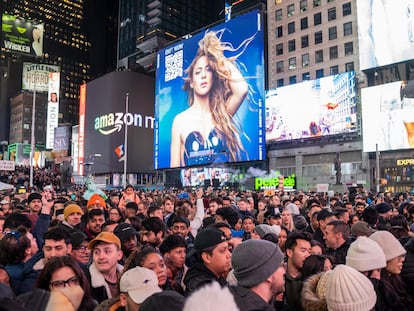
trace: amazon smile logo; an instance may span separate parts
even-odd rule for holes
[[[98,131],[104,135],[109,135],[115,132],[120,132],[124,125],[138,127],[143,128],[147,128],[154,129],[154,117],[150,116],[143,116],[139,114],[117,112],[115,113],[109,113],[105,115],[97,116],[94,121],[94,129]]]

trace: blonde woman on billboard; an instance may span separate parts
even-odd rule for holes
[[[189,103],[189,108],[177,115],[174,119],[172,127],[171,152],[171,167],[220,162],[236,161],[240,159],[241,153],[245,151],[241,141],[239,130],[233,117],[236,113],[244,100],[248,92],[248,85],[235,63],[236,56],[229,58],[224,57],[224,51],[236,51],[243,49],[239,54],[243,52],[249,43],[253,40],[254,36],[247,39],[237,48],[233,48],[230,43],[222,43],[218,36],[219,32],[207,32],[200,42],[197,53],[191,64],[186,71],[186,76],[183,88],[188,93]]]

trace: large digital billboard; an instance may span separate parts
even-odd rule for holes
[[[357,13],[360,61],[360,69],[363,70],[387,65],[407,60],[414,59],[414,0],[383,0],[379,1],[363,0],[357,0]]]
[[[299,139],[304,139],[355,132],[357,129],[357,120],[355,77],[355,72],[347,72],[340,74],[326,77],[314,80],[307,81],[271,90],[266,93],[266,114],[265,118],[266,130],[266,142],[287,141]]]
[[[78,172],[84,175],[88,173],[118,173],[124,171],[124,161],[126,157],[128,173],[149,173],[154,172],[153,166],[154,124],[154,78],[136,72],[122,71],[116,71],[89,82],[81,87],[81,97],[78,145],[78,160],[83,167],[79,167]],[[124,138],[127,131],[127,139]]]
[[[265,155],[265,145],[263,125],[264,113],[264,51],[265,47],[263,18],[260,12],[256,10],[234,18],[226,23],[211,28],[161,50],[157,55],[155,126],[155,169],[211,164],[215,163],[263,160]]]
[[[39,22],[28,20],[8,14],[2,14],[2,47],[8,50],[19,53],[31,55],[38,57],[43,56],[43,44],[44,24]]]
[[[200,167],[201,168],[189,168],[181,169],[181,181],[183,187],[188,187],[209,186],[220,187],[226,185],[226,183],[232,182],[232,178],[233,172],[227,168]]]
[[[374,152],[378,147],[378,151],[394,150],[414,148],[414,80],[409,80],[390,83],[361,89],[363,136],[363,148],[364,152]]]

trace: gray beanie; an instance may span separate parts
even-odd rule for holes
[[[240,286],[248,288],[254,287],[264,281],[280,267],[283,261],[284,257],[283,253],[277,245],[267,240],[247,240],[236,247],[232,254],[232,266],[234,270],[234,274]]]
[[[255,227],[255,230],[262,240],[267,234],[276,234],[277,236],[276,230],[271,226],[267,224],[260,224]]]

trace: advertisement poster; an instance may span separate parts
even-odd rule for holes
[[[15,52],[39,57],[43,55],[43,47],[44,25],[45,24],[29,20],[28,20],[15,16],[7,14],[2,14],[2,48]]]
[[[358,33],[359,39],[360,69],[363,70],[383,66],[412,59],[414,54],[414,0],[383,0],[379,1],[365,0],[357,0],[357,7]]]
[[[22,89],[25,90],[32,91],[36,90],[36,92],[48,92],[49,88],[49,73],[54,72],[60,72],[60,67],[52,65],[23,62],[22,83]]]
[[[299,139],[315,138],[324,136],[355,132],[357,129],[357,120],[355,77],[355,72],[347,72],[345,73],[299,83],[283,87],[268,91],[266,95],[266,114],[265,118],[266,130],[266,142],[279,141],[289,141]],[[300,118],[298,113],[300,110]]]
[[[46,141],[46,149],[54,149],[55,139],[54,135],[55,133],[55,129],[58,125],[59,115],[59,98],[60,76],[60,72],[55,72],[53,73],[49,73],[49,77],[48,102],[47,110]]]
[[[157,54],[155,122],[155,147],[154,164],[156,169],[202,165],[217,163],[252,161],[264,159],[265,147],[263,124],[264,110],[264,77],[265,73],[264,60],[264,32],[263,19],[260,12],[256,10],[237,17],[225,23],[201,32],[162,50]]]
[[[377,145],[379,151],[406,149],[414,148],[414,80],[409,80],[390,83],[361,89],[361,93],[363,126],[363,148],[364,152],[375,152]]]

